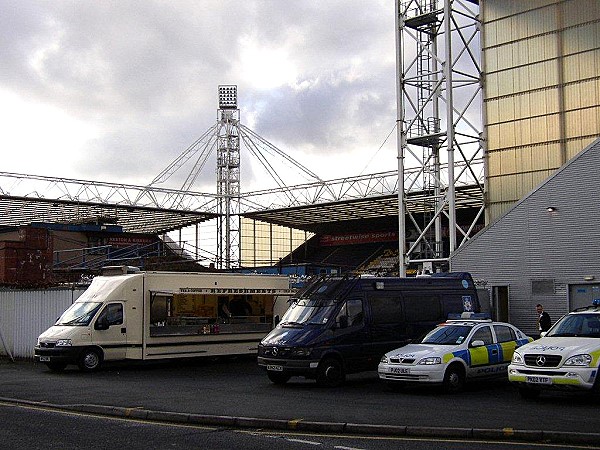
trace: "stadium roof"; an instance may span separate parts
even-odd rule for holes
[[[103,203],[85,202],[28,197],[17,197],[6,195],[0,195],[0,227],[11,227],[27,225],[36,222],[75,224],[91,223],[106,224],[115,224],[121,226],[125,232],[161,234],[215,218],[219,214],[212,213],[141,206],[133,206]]]
[[[317,233],[341,231],[340,223],[373,219],[386,220],[395,220],[398,215],[398,198],[396,194],[391,194],[355,199],[276,209],[265,210],[253,212],[246,212],[241,216],[257,220]],[[480,187],[473,185],[456,188],[456,208],[480,208],[482,204],[482,197]],[[406,197],[412,213],[418,214],[436,209],[431,202],[431,193],[420,191],[411,193]]]

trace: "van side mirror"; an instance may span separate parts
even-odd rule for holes
[[[484,341],[480,340],[475,340],[471,342],[470,347],[480,347],[485,345]]]
[[[339,324],[340,328],[347,328],[348,326],[348,317],[345,315],[343,315],[339,317]]]
[[[275,315],[273,319],[274,326],[276,326],[280,323],[281,319],[279,315]]]

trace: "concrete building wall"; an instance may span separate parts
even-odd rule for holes
[[[600,139],[598,139],[515,205],[456,252],[451,259],[451,271],[468,271],[494,295],[495,288],[501,287],[508,290],[508,320],[527,332],[535,333],[535,304],[542,303],[554,321],[563,314],[587,301],[583,296],[585,290],[595,297],[600,298],[600,201],[599,197]],[[492,298],[492,303],[499,300]]]
[[[484,94],[485,134],[487,138],[487,175],[486,223],[493,221],[531,190],[577,154],[600,134],[600,2],[596,0],[481,0],[480,16],[482,21],[482,57],[484,76]]]

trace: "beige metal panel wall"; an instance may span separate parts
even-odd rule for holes
[[[451,269],[457,271],[469,271],[477,279],[486,282],[488,288],[492,286],[509,286],[509,320],[528,333],[535,333],[535,303],[543,303],[554,321],[569,310],[568,286],[590,283],[589,278],[596,284],[600,278],[600,229],[596,223],[600,214],[600,203],[597,199],[597,169],[600,165],[600,138],[593,143],[513,206],[501,217],[456,251],[451,258]],[[548,292],[535,291],[535,283],[541,280],[550,280],[554,287]],[[549,211],[550,205],[555,210]]]
[[[596,0],[483,0],[480,5],[483,24],[483,66],[485,74],[484,95],[487,144],[487,198],[486,219],[489,224],[600,135],[600,3]]]
[[[14,358],[33,359],[33,349],[38,336],[55,322],[58,316],[81,295],[84,291],[80,289],[48,289],[44,290],[0,290],[0,330],[7,346],[9,351],[0,344],[0,355],[6,355],[11,354]]]

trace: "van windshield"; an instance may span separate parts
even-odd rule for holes
[[[600,314],[570,314],[565,316],[554,325],[545,336],[562,337],[583,337],[600,338]]]
[[[423,344],[453,345],[460,344],[465,340],[472,328],[473,327],[467,326],[452,325],[450,326],[439,326],[425,336],[421,342]]]
[[[84,326],[88,326],[96,313],[103,303],[98,302],[76,302],[69,307],[61,316],[55,324],[55,325]]]
[[[326,324],[333,315],[337,304],[331,300],[317,299],[298,299],[293,302],[282,318],[280,326],[299,326],[307,324]]]

